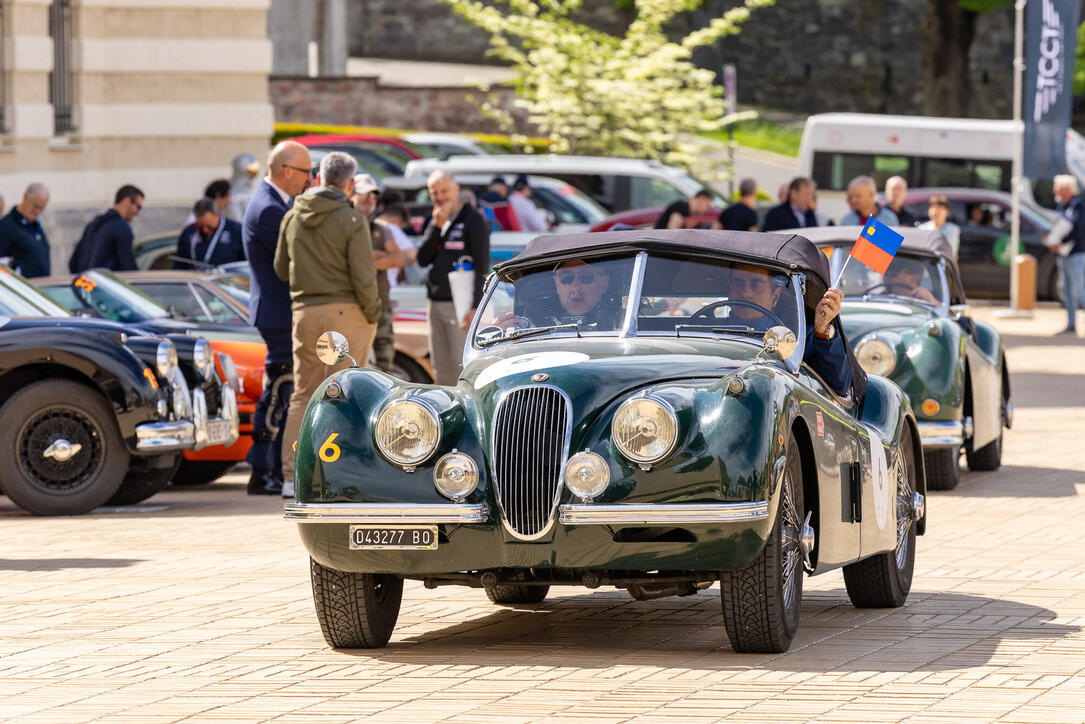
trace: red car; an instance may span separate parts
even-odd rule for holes
[[[653,228],[663,211],[663,207],[655,207],[651,208],[629,210],[611,215],[593,225],[589,230],[593,232],[606,231],[616,224],[621,223],[630,225],[638,229]],[[688,217],[686,228],[712,228],[722,210],[713,206],[706,214]]]

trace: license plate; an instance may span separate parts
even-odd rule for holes
[[[350,531],[349,549],[354,550],[380,549],[389,550],[436,550],[438,546],[437,525],[351,525]]]
[[[209,422],[207,427],[208,437],[208,444],[214,445],[217,444],[223,444],[229,441],[231,436],[231,423],[227,420],[217,420]]]

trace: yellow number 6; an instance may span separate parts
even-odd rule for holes
[[[334,443],[335,439],[339,436],[339,433],[331,433],[319,449],[319,456],[322,461],[329,463],[335,462],[339,459],[341,451],[340,447]]]

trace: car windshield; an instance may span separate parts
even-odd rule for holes
[[[942,278],[937,260],[931,257],[902,253],[895,256],[884,276],[857,261],[847,264],[843,278],[840,280],[840,271],[848,257],[849,246],[826,247],[831,251],[830,262],[832,269],[832,276],[847,298],[894,298],[936,306],[942,305],[945,295]]]
[[[16,316],[33,316],[66,317],[71,316],[69,311],[59,305],[41,291],[29,283],[22,277],[13,273],[1,273],[0,278],[0,294],[3,300],[2,306],[4,310],[0,313]],[[6,310],[24,310],[19,312]]]
[[[73,311],[87,311],[102,318],[125,323],[135,323],[170,317],[169,310],[141,292],[123,282],[108,271],[94,270],[76,276],[70,284],[58,284],[43,286],[43,291],[60,304]]]
[[[248,308],[251,300],[250,285],[249,276],[238,273],[226,273],[213,276],[209,280],[220,288],[227,294]]]
[[[480,313],[474,344],[482,348],[503,341],[547,335],[616,336],[625,328],[630,295],[639,281],[640,295],[634,322],[636,335],[707,336],[733,335],[760,340],[767,328],[784,325],[800,336],[803,331],[799,302],[792,279],[786,274],[753,264],[646,254],[642,278],[633,279],[640,272],[633,256],[585,259],[529,270],[518,270],[500,278]]]

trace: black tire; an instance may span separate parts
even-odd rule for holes
[[[426,371],[423,367],[408,355],[402,352],[397,351],[394,356],[393,365],[394,369],[391,373],[392,375],[416,384],[433,384],[434,380]]]
[[[312,587],[317,617],[323,635],[328,644],[334,648],[383,648],[389,641],[399,614],[404,580],[392,574],[373,574],[342,572],[326,568],[310,558]]]
[[[489,600],[496,604],[534,604],[543,601],[548,594],[549,586],[510,584],[484,589]]]
[[[952,490],[958,486],[960,478],[960,446],[928,448],[923,454],[927,486],[927,490]]]
[[[777,515],[765,546],[758,558],[751,566],[734,571],[720,571],[720,583],[723,618],[728,638],[734,651],[738,653],[781,653],[788,649],[797,631],[802,593],[803,565],[799,537],[804,520],[802,466],[796,443],[792,439],[789,443]]]
[[[902,438],[896,462],[890,472],[890,482],[896,488],[895,503],[895,520],[897,531],[897,543],[894,550],[875,555],[843,567],[843,573],[847,592],[853,605],[858,608],[895,608],[903,605],[910,591],[914,569],[916,538],[916,525],[912,505],[912,495],[915,491],[916,469],[910,434],[906,431]]]
[[[176,472],[181,460],[181,453],[177,452],[146,458],[134,458],[130,469],[120,487],[105,504],[111,506],[125,506],[137,504],[152,497],[168,485]]]
[[[205,485],[213,482],[228,472],[237,465],[236,461],[193,461],[184,459],[172,479],[174,485]]]
[[[17,505],[37,515],[72,515],[85,513],[105,503],[119,488],[129,467],[129,455],[118,430],[113,409],[96,389],[70,380],[52,379],[32,383],[12,395],[0,410],[0,457],[12,462],[4,468],[3,490]],[[44,455],[59,438],[81,446],[78,452],[63,461]]]

